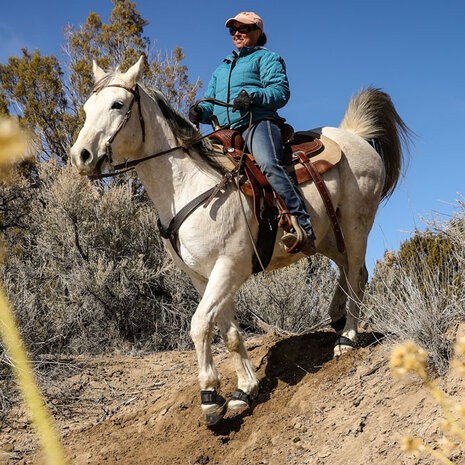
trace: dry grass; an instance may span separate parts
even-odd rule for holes
[[[236,298],[236,304],[241,322],[255,330],[257,330],[257,317],[266,323],[267,328],[272,328],[279,333],[299,334],[325,324],[329,324],[327,309],[337,282],[336,272],[328,259],[322,256],[315,256],[301,260],[290,267],[267,273],[262,273],[252,277],[241,289]]]
[[[434,248],[438,258],[429,261],[428,251],[423,249],[415,251],[406,258],[390,253],[383,262],[378,262],[363,308],[371,328],[384,332],[392,338],[399,340],[411,339],[428,351],[430,362],[440,374],[445,373],[448,367],[451,354],[453,337],[449,331],[455,323],[465,319],[465,241],[465,204],[459,199],[456,213],[453,218],[446,221],[437,218],[429,222],[427,231],[422,234],[430,240],[435,241],[439,248]]]
[[[185,277],[173,268],[165,252],[155,225],[155,216],[148,202],[136,202],[129,185],[100,188],[90,183],[88,179],[79,177],[69,168],[62,169],[53,162],[41,165],[35,190],[27,189],[21,198],[20,192],[15,205],[5,205],[6,215],[13,216],[24,203],[24,195],[28,196],[27,217],[11,219],[18,226],[6,229],[5,235],[8,251],[2,270],[4,286],[15,309],[25,339],[33,355],[44,353],[93,353],[136,346],[153,350],[185,347],[180,338],[187,339],[187,323],[196,303],[196,294]]]

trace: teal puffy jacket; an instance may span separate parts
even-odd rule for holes
[[[277,54],[262,47],[242,47],[239,53],[234,52],[226,57],[214,73],[209,83],[205,97],[218,99],[225,102],[232,103],[242,89],[246,90],[252,100],[253,122],[267,118],[280,119],[276,110],[284,106],[289,99],[290,95],[289,85],[284,60]],[[249,121],[248,117],[234,124],[245,112],[234,111],[230,108],[226,108],[206,102],[201,102],[199,105],[202,110],[202,123],[210,123],[211,114],[216,115],[221,126],[232,123],[231,127],[236,128],[247,125]]]

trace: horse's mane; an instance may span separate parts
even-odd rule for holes
[[[212,144],[208,138],[203,138],[199,130],[187,119],[173,109],[164,96],[158,89],[152,87],[148,87],[139,83],[148,96],[157,104],[173,132],[182,146],[186,148],[192,148],[213,168],[221,173],[225,169],[219,164],[213,156]],[[101,79],[96,83],[92,91],[94,93],[98,92],[119,78],[118,70],[114,70],[109,72]]]
[[[213,153],[212,145],[209,139],[202,136],[201,132],[187,119],[176,111],[168,102],[163,94],[157,89],[144,86],[143,89],[155,102],[158,106],[164,117],[170,126],[173,132],[181,144],[186,148],[192,148],[196,150],[207,163],[217,171],[223,172],[224,168],[212,157]]]

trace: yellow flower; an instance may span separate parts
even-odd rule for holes
[[[24,133],[15,119],[9,117],[0,119],[0,165],[13,162],[21,158],[24,154],[27,148],[27,142]]]
[[[402,450],[404,450],[410,452],[419,452],[423,450],[424,450],[424,445],[421,439],[422,438],[416,438],[410,435],[407,435],[402,438],[401,445]]]
[[[441,448],[444,453],[448,454],[458,446],[458,444],[457,443],[450,440],[447,437],[443,436],[440,441]]]
[[[441,419],[440,424],[440,428],[443,433],[445,433],[449,431],[451,427],[451,426],[450,422],[446,419]]]
[[[460,355],[465,354],[465,336],[460,336],[462,337],[457,338],[455,345],[455,352]]]
[[[389,366],[394,375],[398,377],[402,376],[409,372],[416,372],[423,380],[427,380],[426,367],[427,352],[412,341],[405,341],[405,342],[394,347],[391,356]]]
[[[462,376],[465,376],[465,364],[459,361],[454,359],[451,363],[451,367],[453,368],[456,373]]]
[[[457,403],[456,408],[457,413],[462,420],[465,419],[465,404],[458,404]]]

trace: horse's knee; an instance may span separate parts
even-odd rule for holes
[[[223,332],[223,338],[226,346],[229,352],[240,352],[243,344],[242,337],[238,330],[234,327],[230,327],[224,334]]]
[[[196,345],[203,342],[210,335],[212,328],[212,324],[204,315],[200,315],[196,313],[193,316],[191,321],[190,334],[192,340]]]

